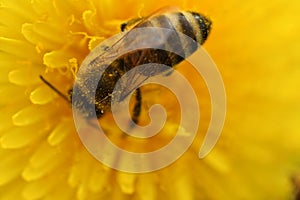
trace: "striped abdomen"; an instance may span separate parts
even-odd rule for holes
[[[160,44],[159,48],[140,49],[129,53],[122,56],[116,61],[116,65],[111,66],[114,67],[119,64],[123,71],[127,71],[131,69],[136,66],[144,64],[153,63],[157,63],[166,65],[172,67],[180,62],[189,56],[196,51],[199,46],[204,43],[207,38],[208,34],[210,30],[211,23],[208,19],[201,15],[197,13],[193,12],[176,12],[172,13],[168,13],[151,17],[136,26],[135,28],[151,28],[149,27],[162,28],[172,30],[172,34],[167,35],[162,30],[162,37],[165,41]],[[189,37],[187,39],[176,33],[180,33]],[[153,75],[160,72],[159,71],[152,74]]]

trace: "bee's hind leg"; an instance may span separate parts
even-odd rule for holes
[[[140,88],[137,88],[136,90],[135,99],[136,99],[133,111],[133,115],[132,120],[135,121],[133,122],[137,124],[138,123],[138,119],[140,115],[141,111],[142,99]]]
[[[137,88],[135,92],[135,104],[133,109],[133,113],[132,120],[135,124],[130,124],[130,125],[126,131],[126,133],[123,133],[121,136],[124,138],[126,138],[130,132],[131,131],[132,131],[137,123],[138,123],[140,114],[141,112],[142,99],[141,94],[140,88]]]

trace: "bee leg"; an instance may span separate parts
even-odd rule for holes
[[[133,111],[133,115],[132,119],[136,124],[138,123],[138,119],[140,115],[141,111],[142,98],[140,88],[137,88],[136,91],[135,97],[136,99]]]
[[[121,31],[124,32],[125,31],[127,26],[127,22],[125,22],[121,24],[120,27]]]
[[[135,18],[133,19],[132,19],[128,21],[121,24],[120,27],[120,28],[123,33],[126,29],[127,30],[128,25],[130,27],[131,27],[135,25],[143,19],[144,18]]]

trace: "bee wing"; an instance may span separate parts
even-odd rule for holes
[[[120,33],[119,35],[110,39],[110,38],[105,41],[106,42],[101,43],[101,53],[99,49],[97,53],[99,55],[97,56],[92,56],[90,57],[95,57],[94,59],[90,61],[91,65],[95,65],[109,61],[115,59],[120,56],[120,52],[124,47],[128,47],[128,45],[132,45],[133,41],[136,44],[140,42],[143,42],[149,36],[145,35],[143,36],[139,35],[139,37],[133,37],[137,34],[132,34],[132,30],[134,30],[134,28],[138,27],[147,20],[155,16],[163,14],[167,12],[174,12],[179,11],[179,8],[174,6],[166,6],[164,7],[159,9],[155,11],[146,17],[144,18],[140,18],[134,27],[129,30],[130,31]],[[156,41],[151,41],[154,46]]]
[[[156,75],[167,76],[171,75],[174,70],[174,68],[169,67],[154,63],[149,63],[145,68],[141,68],[141,70],[137,69],[137,71],[133,72],[129,72],[122,76],[126,76],[120,79],[117,87],[120,87],[115,90],[114,96],[119,102],[123,100],[127,97],[138,88],[148,79]],[[150,70],[147,70],[147,68],[150,68]],[[137,68],[133,69],[136,70],[136,69]],[[157,69],[156,71],[154,70]],[[153,75],[150,74],[152,73]]]
[[[125,54],[122,52],[129,52],[138,49],[149,48],[150,45],[153,48],[160,48],[166,41],[167,34],[163,30],[159,31],[155,30],[147,30],[146,32],[139,28],[140,25],[151,18],[155,16],[163,14],[167,12],[174,12],[180,10],[176,7],[167,6],[169,7],[164,7],[154,12],[147,17],[141,19],[133,28],[126,32],[123,32],[113,37],[106,40],[90,53],[93,54],[87,62],[88,66],[86,70],[87,72],[82,74],[87,75],[82,79],[92,79],[89,77],[100,73],[104,71],[104,67],[103,69],[102,66],[107,66],[115,60]],[[150,72],[138,72],[140,73],[131,74],[126,83],[120,85],[124,85],[122,93],[119,99],[123,99],[126,97],[146,80],[150,77],[144,76]],[[136,63],[133,63],[133,67],[142,64],[141,59],[136,59]],[[146,49],[143,53],[147,53]]]
[[[130,75],[126,74],[124,75],[128,77],[125,79],[120,80],[119,84],[120,88],[117,88],[116,92],[113,94],[118,103],[122,101],[127,97],[134,91],[138,88],[139,88],[141,84],[145,82],[149,77],[150,76],[145,76],[136,74]]]

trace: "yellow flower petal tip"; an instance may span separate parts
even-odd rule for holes
[[[38,77],[39,74],[41,74],[41,71],[37,69],[29,69],[22,68],[11,71],[8,75],[8,78],[10,82],[15,84],[18,85],[31,85],[35,84],[40,83],[40,81]]]
[[[35,90],[30,93],[30,99],[33,104],[41,105],[45,105],[45,104],[49,103],[54,100],[54,99],[57,95],[50,89],[45,85],[43,85],[39,87],[35,89]]]
[[[119,173],[117,176],[117,180],[120,186],[122,191],[127,194],[133,194],[135,191],[135,185],[136,179],[136,175],[132,174]]]
[[[53,146],[57,145],[64,141],[65,138],[70,134],[75,132],[74,127],[73,121],[69,119],[65,120],[62,120],[49,135],[47,139],[48,143]]]

